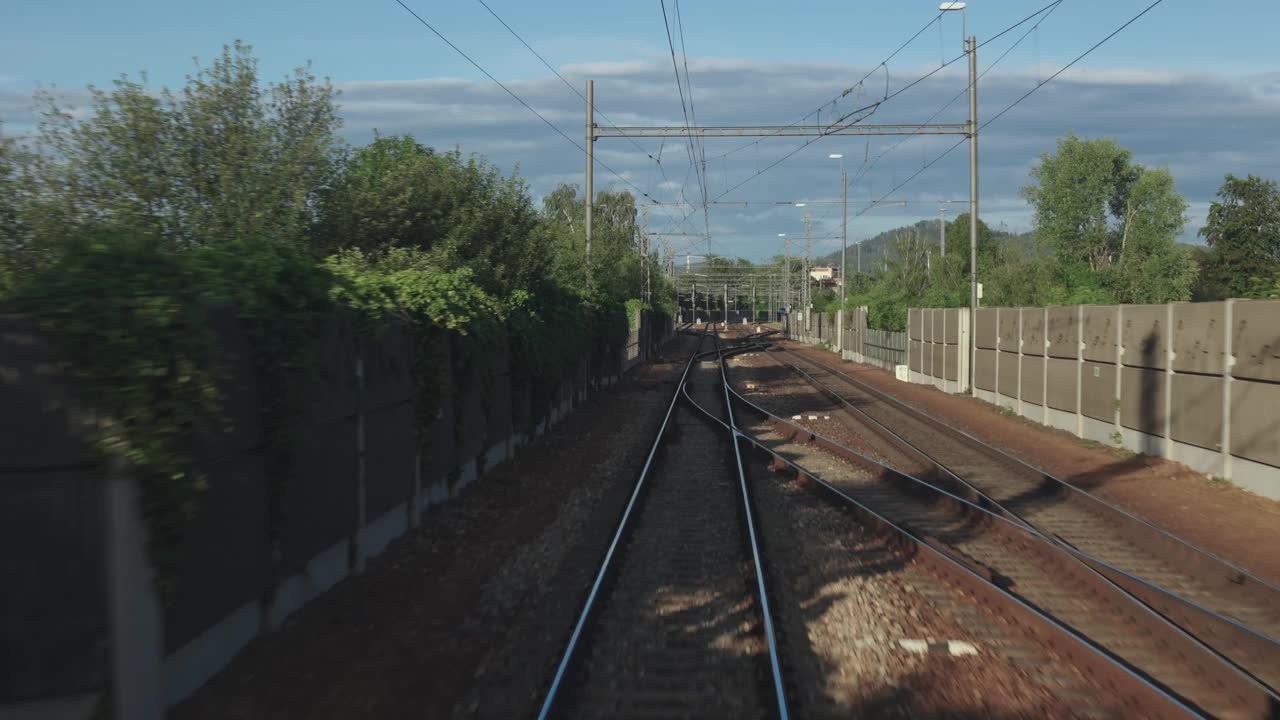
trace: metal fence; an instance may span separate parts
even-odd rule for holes
[[[899,365],[904,365],[907,361],[907,333],[902,331],[893,331],[866,329],[863,347],[863,357],[865,362],[892,371]]]

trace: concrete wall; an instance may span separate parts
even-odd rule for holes
[[[931,384],[949,392],[963,392],[968,388],[969,376],[968,338],[969,334],[969,308],[949,308],[945,309],[909,309],[906,352],[903,361],[908,366],[911,381]],[[988,331],[987,342],[992,337]]]
[[[1034,420],[1094,440],[1176,460],[1202,472],[1230,479],[1237,485],[1271,498],[1280,498],[1280,301],[1231,300],[1222,302],[1145,305],[979,309],[976,321],[977,364],[974,378],[978,396]],[[938,310],[911,310],[912,318],[935,316]]]
[[[53,350],[34,322],[22,316],[0,314],[0,451],[0,545],[4,549],[0,567],[0,701],[33,699],[50,694],[70,696],[99,690],[106,683],[108,623],[105,593],[107,576],[101,549],[103,534],[103,490],[97,459],[93,451],[94,420],[82,407],[66,369],[57,364]]]
[[[226,665],[254,637],[279,627],[288,615],[347,576],[363,572],[367,561],[481,474],[570,412],[592,390],[612,384],[626,368],[651,356],[675,331],[646,311],[623,348],[599,348],[564,380],[556,400],[531,423],[516,423],[516,415],[529,413],[529,388],[514,386],[507,352],[499,351],[482,363],[464,363],[449,335],[441,332],[432,360],[450,368],[461,394],[444,393],[435,421],[420,438],[416,418],[415,345],[406,331],[394,326],[376,340],[358,338],[350,324],[337,318],[316,341],[318,372],[299,380],[304,404],[289,442],[289,478],[274,478],[265,445],[250,344],[229,312],[211,319],[219,340],[225,414],[232,432],[202,434],[194,455],[209,481],[194,524],[185,535],[174,600],[163,608],[155,594],[137,483],[120,469],[108,469],[93,451],[94,427],[45,336],[25,317],[0,314],[0,410],[6,418],[0,438],[0,536],[6,540],[6,562],[0,565],[0,716],[6,704],[98,694],[110,683],[117,717],[154,718],[195,690]]]

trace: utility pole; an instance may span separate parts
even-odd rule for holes
[[[846,266],[847,244],[847,191],[848,187],[847,174],[841,158],[842,194],[842,229],[841,238],[842,242],[841,261],[840,280],[841,284],[840,309],[845,310],[847,279]],[[839,348],[843,351],[843,347]]]
[[[727,328],[728,318],[728,285],[726,282],[724,285],[723,308],[723,323]]]
[[[979,206],[978,193],[978,140],[977,109],[976,38],[972,36],[968,37],[969,72],[969,118],[970,168],[970,267],[971,293],[969,332],[969,350],[970,358],[969,375],[970,393],[976,395],[975,377],[976,363],[976,314],[978,303],[976,258],[977,254],[978,219]]]
[[[591,252],[593,233],[593,148],[596,137],[596,127],[594,121],[593,92],[593,80],[587,79],[585,92],[586,108],[586,156],[585,179],[585,258],[588,284],[589,288],[592,283]]]
[[[939,217],[940,238],[940,257],[945,257],[946,245],[945,222],[945,218],[946,208],[940,205],[939,209],[940,219]]]
[[[751,290],[751,316],[752,322],[758,321],[758,315],[756,301],[756,291],[755,274],[752,275]]]
[[[804,216],[805,236],[805,257],[804,266],[802,302],[806,317],[810,309],[811,301],[810,278],[810,248],[811,226],[811,215],[807,212]]]
[[[648,254],[648,243],[647,220],[648,208],[642,208],[641,213],[641,223],[639,244],[643,273],[643,282],[644,284],[642,296],[644,302],[647,303],[651,302],[650,291],[650,284]]]
[[[790,270],[789,247],[789,239],[783,233],[784,241],[784,263],[782,277],[783,284],[782,291],[782,307],[790,314]]]

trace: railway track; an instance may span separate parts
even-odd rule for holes
[[[884,442],[895,456],[889,464],[925,478],[953,492],[967,492],[1077,553],[1081,559],[1274,690],[1280,683],[1280,590],[1232,565],[1101,500],[929,416],[815,359],[787,350],[771,354],[848,411],[847,418]]]
[[[736,440],[722,425],[730,412],[720,378],[716,337],[707,333],[700,354],[690,359],[561,659],[538,716],[595,718],[719,716],[787,718],[787,707],[751,509]],[[680,400],[690,397],[702,410]]]
[[[884,522],[894,524],[917,541],[996,584],[1007,593],[1115,661],[1135,676],[1148,680],[1198,713],[1216,717],[1271,718],[1277,711],[1276,698],[1266,687],[1136,599],[1106,576],[1012,518],[1003,517],[997,508],[981,505],[883,465],[766,410],[734,392],[735,400],[752,413],[754,421],[741,427],[755,443],[800,469],[795,458],[825,466],[815,477],[833,492]],[[841,458],[841,463],[824,462],[821,456]],[[814,444],[823,449],[816,455]]]

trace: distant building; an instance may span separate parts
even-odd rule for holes
[[[841,283],[837,269],[832,267],[815,267],[810,269],[810,278],[822,287],[839,287]]]

